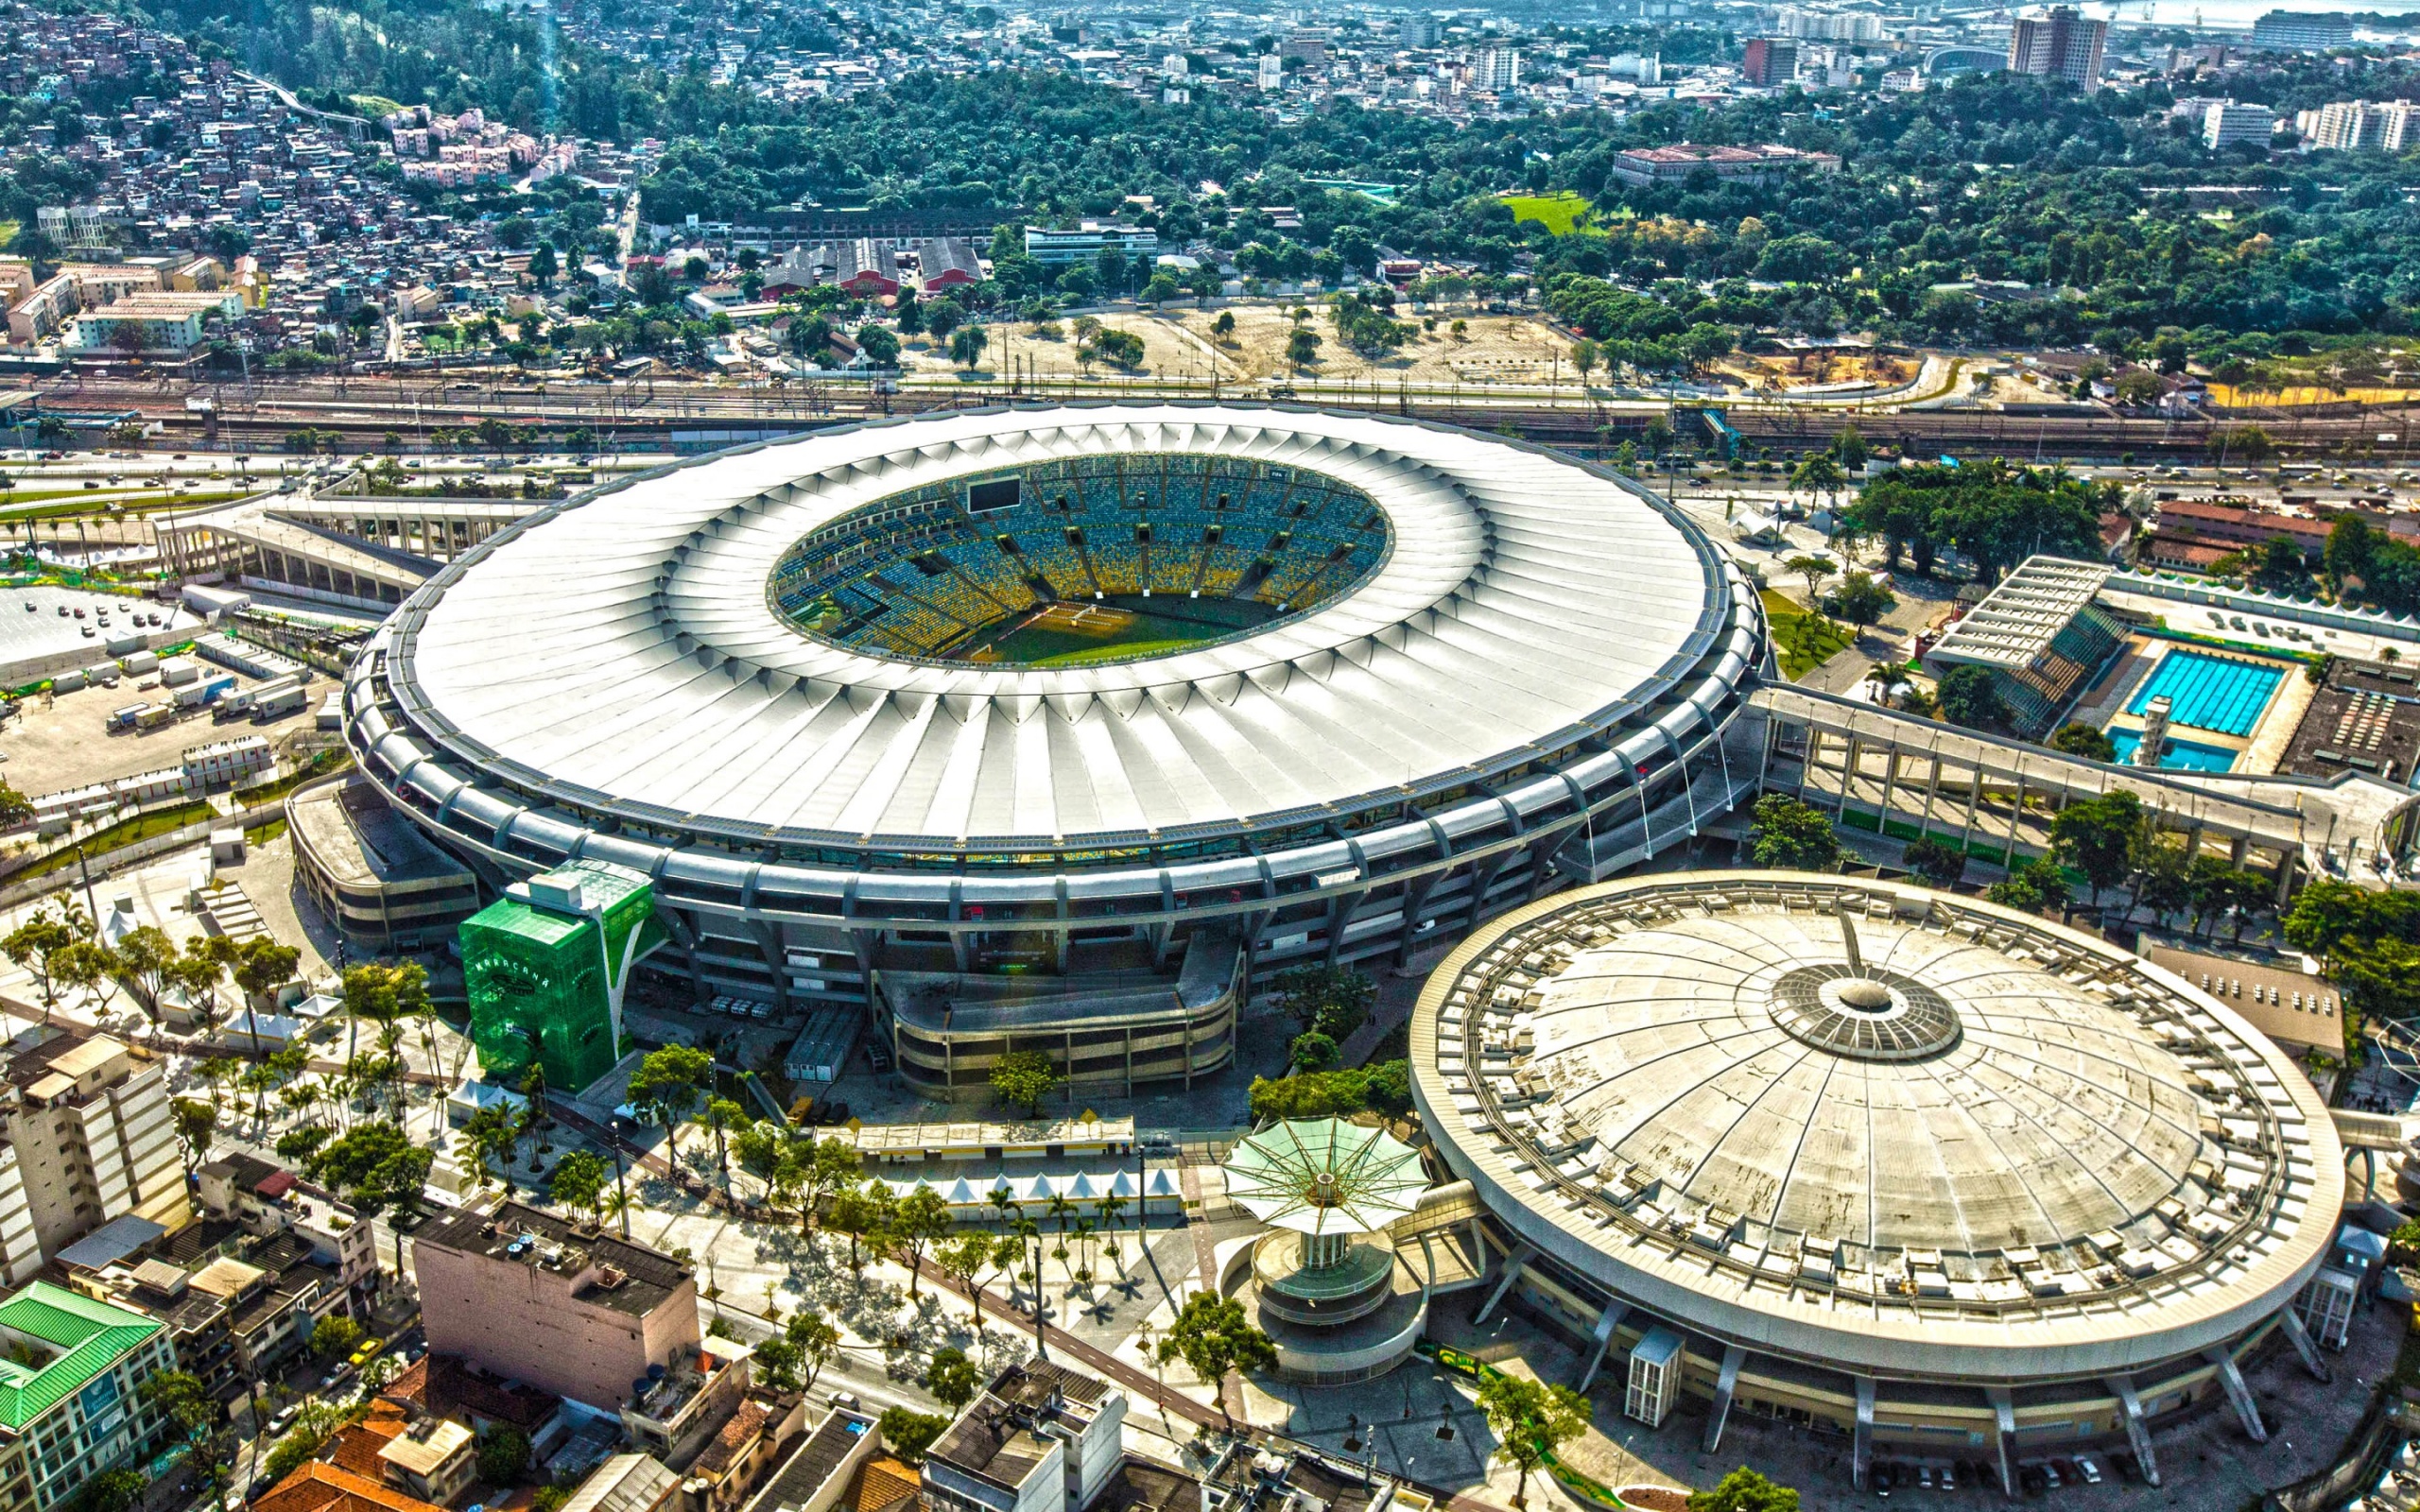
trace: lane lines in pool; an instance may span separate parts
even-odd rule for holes
[[[2178,647],[2165,656],[2126,705],[2126,713],[2141,715],[2151,699],[2164,694],[2171,699],[2171,723],[2239,737],[2248,735],[2285,675],[2283,669]]]

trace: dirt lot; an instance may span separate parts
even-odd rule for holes
[[[267,734],[274,745],[292,732],[315,729],[318,702],[334,684],[321,677],[313,683],[314,696],[304,709],[266,726],[242,721],[216,724],[207,712],[197,712],[156,730],[111,732],[106,727],[112,711],[136,703],[160,701],[160,690],[139,691],[134,679],[124,679],[114,687],[90,687],[55,697],[46,708],[43,695],[23,701],[22,716],[0,725],[0,777],[29,798],[174,766],[188,747],[253,733]]]
[[[1720,370],[1754,391],[1786,392],[1834,385],[1866,383],[1882,389],[1907,384],[1916,376],[1920,367],[1918,359],[1868,353],[1808,352],[1767,355],[1737,354],[1720,364]]]
[[[1306,322],[1322,339],[1317,362],[1299,374],[1285,361],[1284,351],[1296,323],[1277,305],[1236,305],[1209,311],[1173,308],[1162,315],[1118,314],[1101,318],[1104,326],[1142,336],[1146,353],[1137,373],[1205,381],[1214,371],[1221,382],[1296,379],[1407,381],[1420,386],[1577,383],[1568,341],[1539,321],[1516,317],[1440,314],[1432,332],[1414,319],[1415,338],[1391,356],[1367,361],[1339,341],[1323,311]],[[1038,336],[1027,323],[993,325],[991,350],[980,370],[988,376],[1013,371],[1058,381],[1084,376],[1070,321],[1058,321],[1055,335]],[[936,376],[957,370],[933,344],[911,342],[902,355],[908,370]],[[1216,335],[1213,325],[1220,314],[1235,315],[1236,329],[1224,340]],[[1096,362],[1091,376],[1115,379],[1120,370]],[[1466,326],[1460,337],[1450,328],[1457,318]]]

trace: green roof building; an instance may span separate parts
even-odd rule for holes
[[[654,914],[651,886],[642,873],[610,864],[576,861],[532,878],[464,922],[459,931],[474,1040],[485,1075],[516,1086],[533,1060],[543,1066],[547,1086],[571,1091],[586,1087],[615,1064],[621,1039],[621,1005],[631,969],[667,937]]]
[[[164,1417],[139,1401],[139,1387],[155,1372],[176,1368],[172,1346],[164,1325],[137,1312],[37,1280],[0,1302],[0,1507],[14,1512],[45,1512],[71,1500],[95,1474],[134,1463],[152,1450],[169,1431]]]

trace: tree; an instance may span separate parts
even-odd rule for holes
[[[527,272],[535,284],[541,288],[546,287],[561,271],[561,263],[558,253],[550,244],[541,243],[533,251],[527,265]]]
[[[1952,723],[1972,729],[1982,729],[2005,719],[2008,712],[1989,671],[1978,665],[1958,665],[1950,668],[1938,679],[1937,698],[1943,717]]]
[[[757,1343],[752,1359],[752,1373],[757,1382],[778,1393],[800,1391],[798,1349],[778,1333]]]
[[[943,1347],[933,1353],[924,1376],[925,1387],[954,1413],[963,1409],[982,1386],[983,1379],[979,1366],[957,1347]]]
[[[1495,1372],[1482,1381],[1477,1399],[1499,1442],[1496,1452],[1516,1465],[1519,1474],[1513,1504],[1526,1505],[1526,1479],[1559,1447],[1584,1434],[1592,1412],[1588,1400],[1567,1386],[1547,1384],[1523,1377]]]
[[[1806,457],[1793,469],[1789,480],[1791,490],[1824,495],[1827,501],[1836,503],[1840,492],[1847,481],[1839,465],[1828,453],[1816,453]]]
[[[1789,559],[1783,564],[1787,570],[1800,574],[1806,582],[1809,608],[1816,608],[1822,581],[1837,573],[1836,565],[1829,558],[1809,555],[1801,555]]]
[[[173,1099],[171,1106],[174,1131],[180,1143],[188,1177],[192,1177],[203,1162],[214,1142],[218,1111],[209,1103],[189,1099]]]
[[[841,1349],[841,1334],[835,1325],[819,1314],[803,1311],[789,1318],[783,1338],[797,1350],[802,1389],[811,1389],[821,1371],[838,1359]]]
[[[1869,574],[1861,571],[1850,571],[1843,578],[1841,586],[1831,596],[1828,608],[1831,615],[1861,628],[1872,627],[1898,605],[1895,596]]]
[[[1867,443],[1854,423],[1844,426],[1836,436],[1830,445],[1830,452],[1843,471],[1853,475],[1863,472],[1871,456]]]
[[[321,1361],[330,1361],[343,1358],[351,1354],[363,1336],[361,1326],[349,1316],[333,1314],[316,1322],[309,1335],[309,1349]]]
[[[959,328],[951,335],[948,344],[951,358],[957,365],[971,370],[983,359],[988,347],[988,335],[984,327],[977,325],[967,325]]]
[[[960,1233],[935,1247],[934,1260],[938,1268],[964,1290],[973,1305],[976,1330],[979,1337],[982,1328],[982,1290],[979,1278],[993,1264],[994,1250],[994,1237],[977,1230]]]
[[[70,1503],[70,1512],[130,1512],[138,1503],[149,1483],[145,1474],[133,1469],[121,1468],[100,1471],[87,1480]]]
[[[1189,1297],[1157,1346],[1157,1358],[1162,1364],[1180,1359],[1198,1380],[1219,1395],[1222,1417],[1228,1417],[1222,1386],[1230,1370],[1257,1371],[1273,1367],[1277,1356],[1270,1338],[1250,1321],[1239,1302],[1204,1290]]]
[[[364,1222],[389,1209],[403,1213],[416,1211],[423,1197],[434,1152],[412,1143],[393,1122],[376,1122],[359,1125],[316,1152],[310,1171],[323,1182],[337,1189]],[[402,1228],[394,1228],[399,1274]]]
[[[501,1170],[508,1191],[511,1185],[511,1158],[521,1137],[519,1120],[514,1110],[499,1103],[478,1108],[464,1124],[463,1138],[481,1162],[483,1174],[486,1166],[492,1162]]]
[[[627,1099],[634,1107],[651,1114],[666,1130],[670,1142],[678,1125],[700,1102],[713,1073],[713,1057],[709,1052],[693,1046],[667,1045],[648,1053],[629,1081]]]
[[[255,1005],[293,978],[300,957],[299,948],[276,944],[268,936],[258,936],[245,942],[232,973],[238,988],[245,995],[247,1032],[254,1048],[258,1049]]]
[[[920,1413],[904,1406],[892,1406],[882,1413],[878,1425],[886,1448],[909,1464],[921,1464],[927,1450],[935,1438],[949,1426],[950,1419],[943,1416]]]
[[[1309,1031],[1324,1035],[1340,1044],[1361,1026],[1376,998],[1376,986],[1368,975],[1355,969],[1305,965],[1280,972],[1274,981],[1276,1006]]]
[[[34,976],[46,1011],[56,1001],[54,960],[60,951],[86,936],[76,927],[82,915],[71,906],[66,915],[54,917],[47,907],[38,908],[26,922],[0,940],[0,954]]]
[[[1752,811],[1752,856],[1758,867],[1811,870],[1828,870],[1839,857],[1839,842],[1829,819],[1810,805],[1780,794],[1768,794],[1757,800]]]
[[[910,1272],[910,1299],[918,1297],[923,1258],[928,1246],[946,1237],[956,1226],[947,1204],[934,1188],[919,1185],[898,1200],[884,1229],[891,1254]]]
[[[1989,902],[2028,912],[2043,912],[2065,907],[2072,891],[2064,871],[2054,858],[2044,855],[2015,866],[2007,878],[1986,889]]]
[[[1692,1493],[1686,1501],[1686,1512],[1799,1512],[1801,1502],[1799,1491],[1774,1483],[1759,1472],[1743,1466],[1726,1475],[1714,1488]]]
[[[925,331],[937,340],[945,341],[963,320],[963,311],[952,301],[945,298],[934,301],[923,311],[923,324]]]
[[[2050,829],[2054,855],[2084,875],[2096,905],[2102,888],[2117,885],[2127,877],[2145,833],[2147,821],[2140,799],[2132,790],[2116,788],[2095,799],[2069,804],[2054,817]]]
[[[715,1136],[717,1168],[725,1193],[729,1194],[731,1184],[727,1131],[747,1126],[750,1122],[746,1109],[740,1103],[717,1096],[708,1096],[700,1119]]]
[[[518,1485],[527,1473],[530,1462],[531,1447],[528,1439],[521,1431],[509,1425],[495,1425],[477,1441],[476,1465],[480,1480],[491,1487],[505,1488]]]
[[[1046,1052],[1028,1050],[1004,1053],[994,1063],[989,1077],[991,1088],[1003,1103],[1025,1106],[1028,1117],[1040,1117],[1041,1106],[1062,1080]]]
[[[127,932],[114,948],[120,970],[130,981],[138,999],[155,1024],[160,1022],[160,992],[179,958],[178,944],[154,925],[140,925]]]
[[[901,348],[899,338],[889,329],[869,324],[859,326],[854,335],[859,348],[871,366],[877,369],[896,368]]]
[[[2089,760],[2106,763],[2115,762],[2117,753],[2114,743],[2102,730],[2079,722],[2070,722],[2058,730],[2048,740],[2050,748]]]
[[[1315,1030],[1297,1037],[1288,1051],[1289,1063],[1298,1071],[1316,1073],[1326,1070],[1335,1065],[1340,1057],[1340,1047],[1332,1037]]]
[[[1298,327],[1288,336],[1285,350],[1286,358],[1289,365],[1298,369],[1306,368],[1318,360],[1318,352],[1322,340],[1316,333],[1306,328]]]
[[[834,1194],[825,1222],[827,1228],[848,1235],[851,1243],[850,1267],[862,1280],[861,1245],[871,1241],[878,1245],[889,1225],[896,1201],[888,1186],[877,1180],[869,1180],[861,1187],[847,1188]]]
[[[1230,341],[1236,328],[1236,320],[1232,311],[1223,311],[1212,321],[1212,329],[1215,337],[1223,344]]]
[[[91,1000],[102,984],[114,974],[118,965],[117,957],[108,947],[91,939],[77,939],[58,950],[51,957],[51,975],[57,983],[86,997],[88,1011],[92,1005]]]
[[[219,1404],[195,1375],[180,1370],[162,1370],[147,1378],[138,1388],[138,1397],[143,1404],[164,1418],[189,1448],[189,1460],[201,1476],[214,1501],[223,1486],[226,1466],[221,1435],[214,1431],[222,1419]]]
[[[559,1159],[549,1177],[548,1191],[550,1199],[561,1207],[596,1215],[601,1212],[603,1194],[612,1178],[612,1172],[601,1157],[585,1150],[571,1150]]]
[[[1963,847],[1928,836],[1921,836],[1907,843],[1902,856],[1908,868],[1929,885],[1945,889],[1954,885],[1962,878],[1969,857]]]
[[[2138,849],[2132,905],[2150,909],[2155,921],[2164,925],[2169,916],[2190,906],[2196,894],[2185,846],[2148,838]]]

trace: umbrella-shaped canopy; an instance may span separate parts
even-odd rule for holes
[[[1225,1167],[1228,1195],[1271,1226],[1314,1235],[1339,1235],[1374,1231],[1410,1211],[1428,1180],[1415,1151],[1381,1129],[1359,1126],[1332,1118],[1284,1122],[1252,1136],[1236,1147]]]

